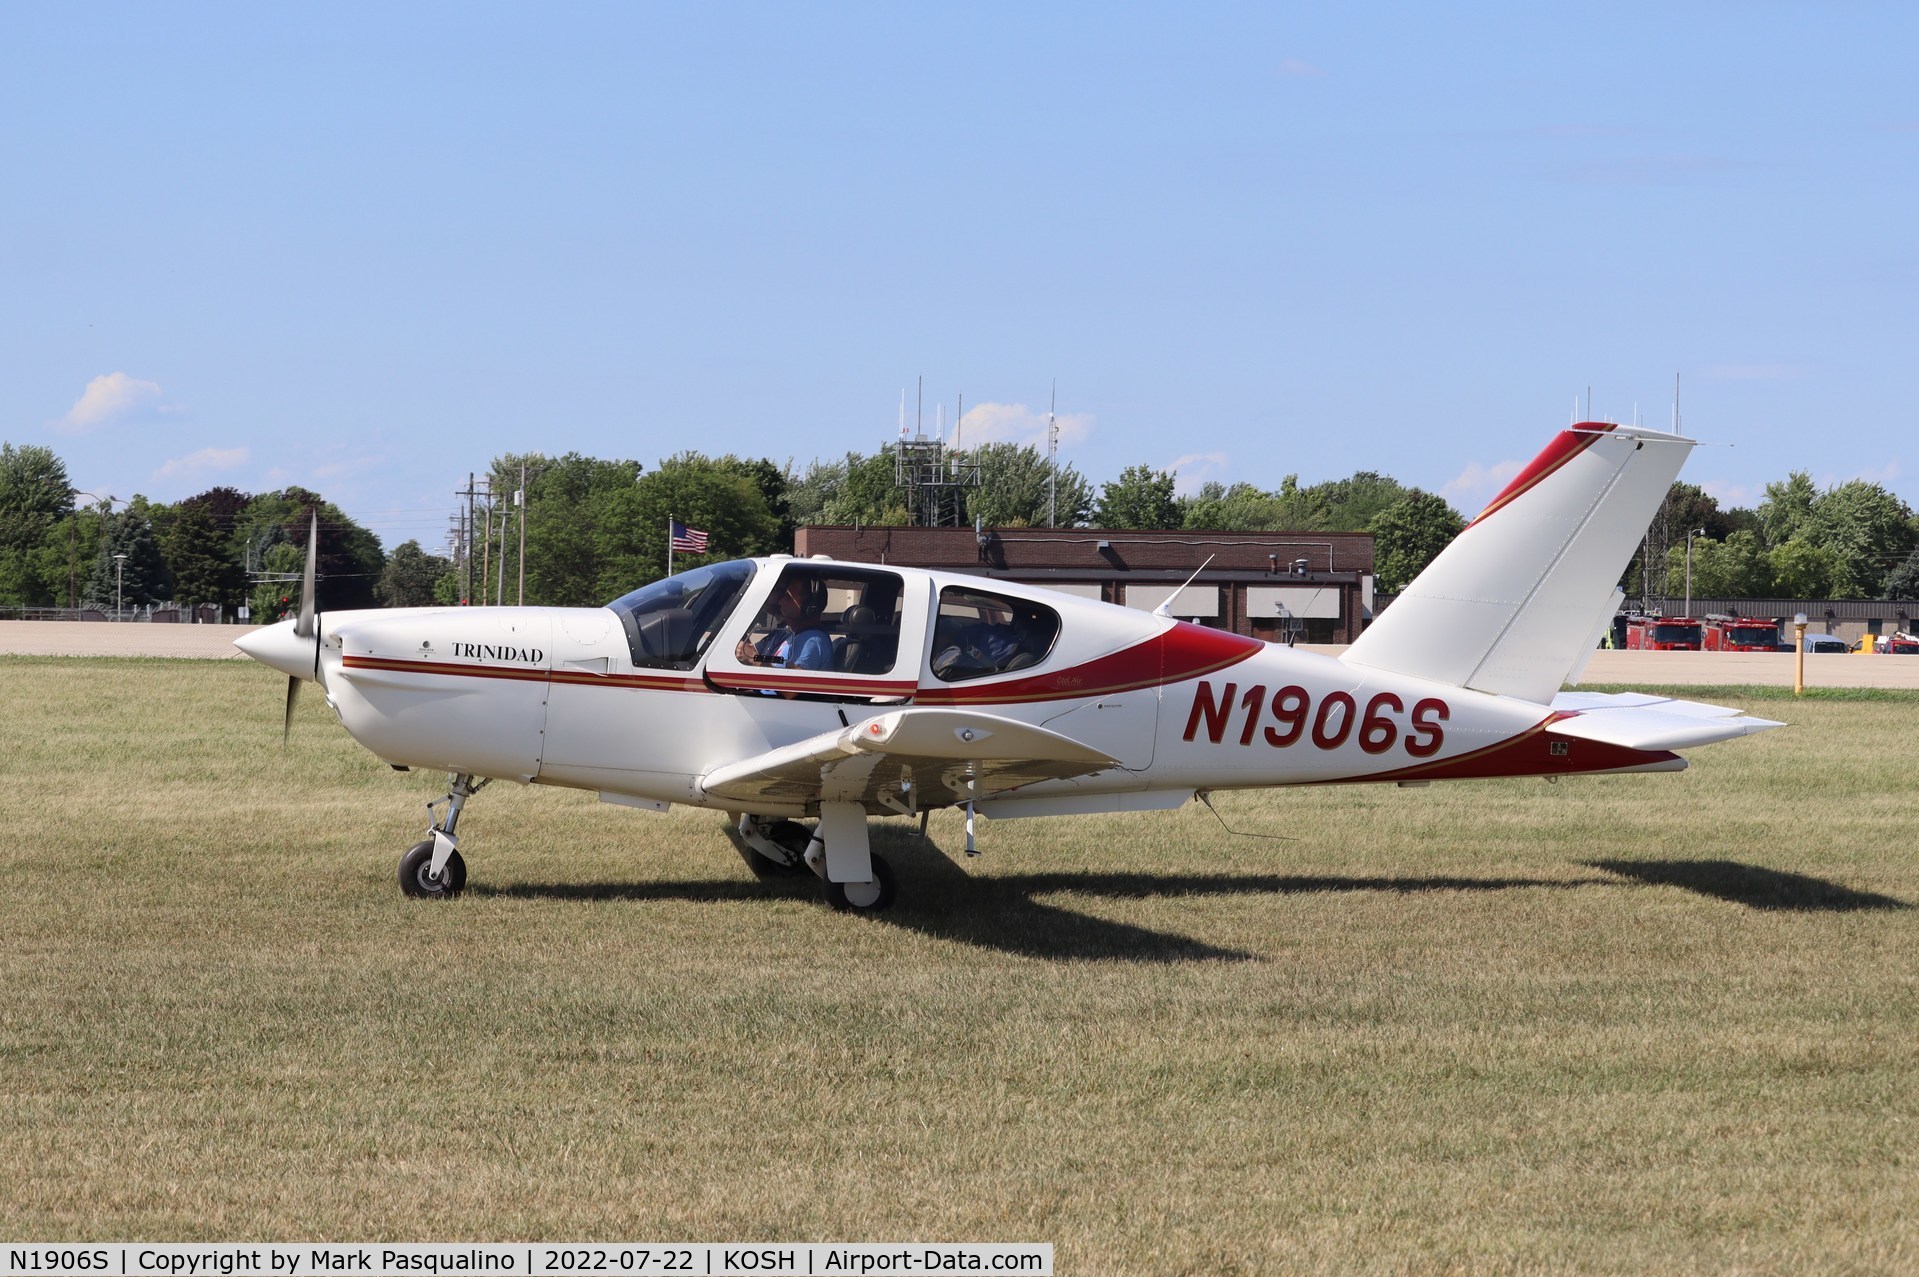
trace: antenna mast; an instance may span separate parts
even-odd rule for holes
[[[1048,417],[1048,527],[1056,527],[1056,496],[1058,432],[1055,415],[1057,391],[1056,378],[1052,383]]]

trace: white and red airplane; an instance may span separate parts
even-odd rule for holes
[[[1779,726],[1732,709],[1653,696],[1562,693],[1577,680],[1621,598],[1614,585],[1693,442],[1679,435],[1589,422],[1563,431],[1337,659],[1048,590],[966,574],[783,556],[708,564],[646,586],[599,609],[514,607],[353,611],[314,615],[311,542],[300,615],[239,639],[243,652],[289,675],[288,718],[301,680],[317,681],[347,732],[390,766],[448,771],[444,812],[400,862],[400,885],[410,896],[451,897],[466,883],[455,830],[466,800],[491,778],[592,790],[608,802],[661,811],[678,802],[733,814],[740,849],[757,872],[814,871],[834,908],[878,911],[893,900],[892,873],[869,848],[868,819],[964,806],[971,854],[975,812],[998,818],[1169,809],[1213,791],[1297,785],[1683,770],[1676,751]]]

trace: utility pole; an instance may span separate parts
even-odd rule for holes
[[[471,605],[472,597],[472,575],[473,527],[475,476],[473,472],[469,472],[469,481],[463,492],[456,491],[455,495],[465,495],[466,503],[462,526],[462,539],[464,544],[462,604]]]
[[[1058,430],[1056,422],[1056,378],[1052,384],[1048,418],[1048,527],[1056,527],[1056,495]]]
[[[515,496],[515,503],[519,510],[518,585],[516,605],[524,606],[524,565],[526,522],[526,464],[523,457],[521,464],[520,484]]]
[[[480,605],[485,607],[491,578],[492,509],[490,499],[487,508],[483,511],[482,552],[482,561],[480,579]]]

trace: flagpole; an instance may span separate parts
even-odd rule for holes
[[[671,577],[673,573],[673,517],[669,512],[668,540],[667,577]]]

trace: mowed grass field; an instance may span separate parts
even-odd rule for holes
[[[904,820],[879,825],[903,895],[883,920],[831,914],[807,881],[762,885],[747,874],[711,812],[632,812],[565,791],[494,784],[473,801],[460,828],[472,885],[450,904],[404,900],[394,874],[443,778],[392,773],[345,737],[310,688],[282,755],[280,678],[240,663],[0,658],[0,1237],[51,1239],[1052,1240],[1060,1273],[1484,1272],[1907,1272],[1919,1270],[1919,694],[1755,703],[1792,728],[1699,751],[1686,774],[1219,795],[1230,833],[1205,809],[1098,819],[982,823],[982,857],[964,863],[958,817],[935,817],[929,847]]]

